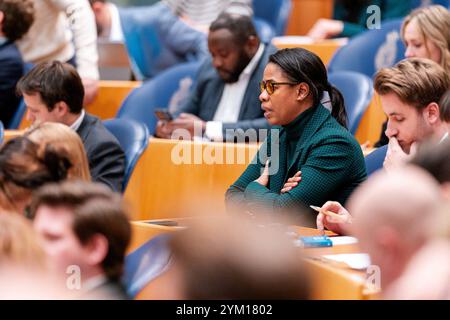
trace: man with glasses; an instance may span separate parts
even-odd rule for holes
[[[248,129],[254,129],[260,140],[265,137],[259,136],[259,129],[268,129],[269,125],[263,114],[258,98],[260,81],[269,55],[277,50],[273,46],[262,43],[258,37],[250,17],[226,13],[222,13],[211,25],[208,37],[208,46],[211,56],[201,67],[197,79],[197,84],[191,96],[181,108],[181,112],[175,120],[168,122],[161,121],[157,124],[156,135],[165,138],[171,138],[174,130],[183,129],[192,136],[203,135],[213,141],[240,141]]]

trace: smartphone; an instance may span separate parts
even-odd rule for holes
[[[164,121],[171,121],[173,120],[173,116],[172,115],[168,110],[169,109],[155,109],[155,114],[158,119]]]

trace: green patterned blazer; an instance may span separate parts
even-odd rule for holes
[[[272,128],[278,137],[269,133],[266,140],[259,150],[255,158],[240,177],[226,192],[227,208],[245,205],[251,211],[252,205],[258,205],[270,210],[276,211],[280,209],[313,205],[320,206],[330,199],[344,204],[354,189],[366,179],[366,170],[362,150],[354,137],[333,118],[328,110],[320,104],[303,112],[293,122],[286,126],[276,126]],[[292,176],[300,170],[302,179],[297,186],[286,193],[279,194],[286,180]],[[269,182],[267,188],[254,181],[261,175],[266,159],[270,159]]]

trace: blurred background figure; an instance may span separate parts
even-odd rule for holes
[[[229,13],[252,16],[253,15],[252,4],[252,0],[161,0],[172,9],[172,11],[187,23],[193,27],[202,31],[207,32],[210,24],[223,12],[226,11]]]
[[[292,240],[285,234],[286,228],[258,224],[258,220],[250,220],[227,216],[214,219],[202,219],[190,225],[188,229],[176,233],[170,241],[170,246],[174,259],[172,267],[168,272],[170,276],[166,277],[167,281],[161,287],[166,296],[160,298],[169,299],[308,299],[310,295],[309,276],[303,265],[301,252],[299,248],[294,247]]]
[[[319,19],[310,30],[307,35],[315,39],[319,40],[337,37],[351,37],[369,29],[367,25],[370,16],[374,14],[374,11],[367,12],[368,7],[375,4],[379,9],[380,14],[379,16],[381,20],[385,20],[389,19],[402,17],[408,14],[411,8],[411,1],[380,0],[376,1],[360,0],[334,0],[334,6],[333,19]]]
[[[77,69],[82,79],[85,91],[84,104],[88,104],[94,100],[98,90],[98,85],[99,73],[97,64],[98,58],[96,43],[97,35],[94,16],[89,4],[88,0],[33,0],[35,11],[35,20],[29,32],[18,42],[18,46],[26,62],[39,63],[39,62],[57,60],[63,62],[68,62],[77,67]]]
[[[109,1],[101,0],[89,0],[95,16],[99,38],[117,42],[124,42],[133,68],[133,72],[138,80],[147,79],[168,68],[182,62],[195,61],[207,57],[208,51],[205,34],[190,27],[177,16],[173,12],[165,3],[160,2],[151,6],[139,7],[118,7]]]
[[[441,215],[436,227],[435,238],[422,247],[411,260],[401,277],[393,284],[388,292],[384,296],[389,299],[397,299],[420,300],[428,299],[439,300],[450,300],[450,204],[448,201],[440,210]]]
[[[42,247],[42,242],[40,238],[33,229],[30,221],[19,215],[9,212],[4,211],[0,209],[0,300],[7,299],[68,299],[73,297],[59,285],[60,281],[49,272],[47,257]]]
[[[41,246],[41,242],[36,233],[35,233],[29,220],[19,215],[0,209],[0,272],[3,267],[16,265],[33,269],[44,269],[46,266],[46,259],[44,251]]]
[[[33,127],[25,133],[25,136],[39,145],[41,150],[45,150],[46,147],[50,145],[57,152],[61,154],[65,154],[68,158],[72,165],[69,169],[67,179],[79,179],[87,181],[91,181],[91,176],[89,170],[89,165],[85,150],[81,139],[76,132],[64,124],[53,122],[45,122]]]
[[[417,153],[411,161],[410,163],[422,168],[431,174],[440,184],[442,189],[443,195],[450,198],[450,140],[448,139],[437,145],[429,142],[424,144],[419,148]]]
[[[438,183],[428,174],[421,169],[410,166],[389,173],[381,172],[375,174],[359,188],[355,192],[350,198],[348,207],[354,218],[353,223],[349,228],[352,234],[358,238],[362,249],[370,255],[372,264],[381,267],[381,284],[382,290],[388,290],[392,283],[401,276],[413,257],[433,236],[435,226],[439,218],[439,210],[443,203]]]
[[[15,44],[15,42],[25,35],[28,31],[32,24],[34,19],[34,9],[32,0],[0,0],[0,121],[7,127],[18,106],[20,98],[16,95],[15,88],[18,81],[24,72],[24,64],[22,57]]]
[[[30,211],[33,218],[33,226],[42,239],[43,247],[49,259],[49,266],[56,275],[65,275],[71,270],[79,270],[73,274],[78,277],[79,286],[67,287],[68,291],[73,291],[76,296],[81,299],[128,299],[120,281],[123,270],[126,249],[130,241],[131,229],[125,209],[119,194],[114,193],[104,185],[78,181],[68,181],[61,184],[50,184],[40,189],[34,196]]]
[[[57,182],[66,179],[71,164],[67,156],[59,153],[50,146],[43,148],[26,137],[17,137],[6,142],[0,149],[0,208],[6,210],[22,214],[28,215],[28,207],[30,203],[32,192],[44,184],[51,182]]]

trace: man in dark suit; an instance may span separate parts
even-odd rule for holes
[[[126,249],[131,239],[131,227],[120,196],[114,193],[104,185],[80,181],[67,181],[61,184],[47,184],[34,194],[31,212],[33,218],[33,227],[42,239],[42,246],[49,258],[49,266],[56,276],[65,277],[67,289],[74,293],[78,299],[127,299],[126,293],[120,282],[123,273]]]
[[[157,137],[170,138],[176,129],[184,129],[191,137],[205,135],[208,139],[218,141],[243,141],[247,135],[249,129],[259,136],[259,129],[268,129],[269,125],[263,114],[259,100],[259,86],[268,57],[272,53],[276,51],[275,47],[261,42],[250,17],[227,13],[223,13],[211,24],[208,39],[208,45],[211,56],[201,67],[198,74],[196,87],[190,98],[181,108],[181,112],[175,120],[168,122],[158,122],[156,131]],[[260,136],[260,140],[264,137]]]
[[[15,92],[15,85],[23,74],[24,68],[24,63],[20,54],[14,42],[26,34],[33,22],[34,12],[31,0],[17,1],[10,1],[2,0],[0,3],[0,121],[7,127],[16,110],[19,103],[19,98]]]
[[[113,191],[121,191],[125,168],[125,155],[116,138],[107,130],[99,119],[85,112],[83,108],[84,88],[80,77],[74,67],[68,64],[54,61],[39,64],[20,80],[17,86],[17,91],[23,95],[27,108],[27,119],[33,122],[58,122],[69,126],[79,134],[83,142],[89,162],[90,171],[93,180],[108,185]]]

